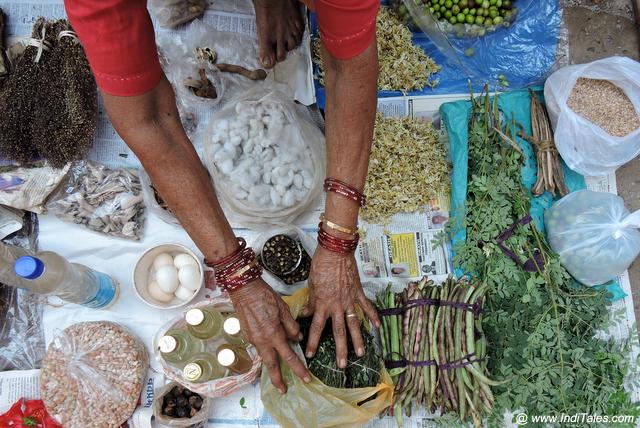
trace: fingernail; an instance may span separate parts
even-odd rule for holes
[[[300,341],[303,339],[303,334],[301,333],[299,333],[297,337],[299,342]]]
[[[308,358],[312,358],[313,357],[313,353],[309,351],[309,352],[306,353],[306,357]]]
[[[278,390],[281,394],[285,395],[283,394],[286,394],[286,390],[283,388],[278,388]]]
[[[305,376],[303,379],[305,383],[307,383],[311,382],[311,378],[309,376]]]
[[[379,321],[375,323],[376,327],[376,328],[380,328],[381,327],[381,323]]]
[[[362,348],[358,348],[356,352],[359,357],[362,357],[364,354],[364,349]]]
[[[340,368],[345,368],[347,364],[346,359],[341,359],[339,364]]]

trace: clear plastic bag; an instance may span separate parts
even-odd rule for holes
[[[295,375],[287,364],[281,363],[282,376],[287,386],[287,394],[283,395],[273,386],[266,370],[261,375],[261,397],[264,407],[273,418],[284,428],[311,427],[359,427],[364,425],[392,404],[394,386],[386,369],[382,368],[380,382],[377,386],[369,388],[342,389],[329,387],[324,384],[313,375],[311,383],[306,383]],[[308,289],[304,288],[292,296],[283,298],[290,308],[292,315],[297,318],[308,299]],[[304,356],[299,344],[294,344],[293,349],[304,362]]]
[[[311,236],[300,228],[292,225],[269,229],[257,236],[251,246],[259,257],[265,243],[274,236],[282,234],[290,237],[299,241],[301,246],[312,259],[317,246],[317,241]],[[302,281],[289,285],[284,282],[274,274],[264,268],[262,277],[275,291],[282,295],[292,295],[300,289],[306,287],[307,281]]]
[[[0,371],[11,370],[26,370],[39,368],[45,352],[44,333],[42,327],[42,321],[43,301],[41,297],[25,290],[6,285],[0,284],[0,320],[4,320],[0,324]],[[21,247],[30,252],[35,252],[37,248],[38,218],[36,214],[29,212],[25,212],[23,218],[23,227],[3,240],[3,243]],[[0,265],[0,270],[6,267]]]
[[[40,377],[40,392],[48,411],[67,428],[117,428],[129,418],[135,410],[148,371],[148,355],[145,347],[140,340],[120,325],[112,322],[99,321],[73,324],[58,334],[48,348],[42,366]]]
[[[615,194],[582,190],[570,194],[555,203],[545,214],[545,224],[551,248],[560,255],[562,264],[575,279],[586,285],[595,285],[604,284],[624,272],[631,264],[640,252],[640,210],[630,214],[624,205],[623,199]]]
[[[429,38],[443,55],[471,79],[517,88],[524,87],[543,82],[545,77],[556,63],[557,50],[562,14],[558,0],[521,0],[513,1],[517,11],[514,22],[488,27],[461,25],[454,25],[437,21],[421,3],[414,0],[398,0],[403,1],[414,22]]]
[[[634,105],[637,114],[640,115],[640,63],[626,57],[611,57],[589,63],[565,67],[552,74],[546,81],[544,93],[550,119],[553,125],[555,142],[560,155],[570,168],[586,176],[602,176],[611,173],[640,154],[640,128],[623,137],[612,136],[599,127],[576,113],[567,106],[567,102],[579,77],[607,80],[619,87]]]
[[[149,8],[156,18],[161,26],[172,28],[188,22],[200,17],[204,14],[208,6],[208,0],[151,0],[149,3]]]
[[[110,169],[103,165],[87,161],[81,161],[73,164],[68,182],[62,185],[60,189],[47,204],[47,209],[63,221],[82,225],[90,230],[113,236],[136,240],[140,239],[144,222],[145,209],[140,181],[137,171],[132,169]]]
[[[261,68],[258,59],[258,47],[254,38],[237,33],[219,31],[200,20],[195,20],[182,31],[159,34],[157,42],[165,63],[165,73],[175,89],[179,104],[184,108],[189,109],[214,107],[223,101],[225,92],[238,93],[248,89],[257,83],[237,74],[223,73],[217,70],[214,63],[225,63],[238,65],[251,70]],[[196,77],[198,68],[205,68],[208,76],[216,88],[218,95],[217,99],[211,100],[195,96],[184,84],[184,79],[189,76]],[[197,54],[196,48],[207,49],[204,53]]]
[[[326,163],[324,137],[321,131],[313,122],[305,108],[297,105],[285,94],[277,90],[255,88],[241,95],[213,117],[203,143],[206,166],[212,175],[219,198],[229,220],[239,225],[247,227],[264,228],[269,225],[289,224],[311,207],[321,193]]]
[[[201,409],[194,416],[185,418],[175,418],[167,416],[162,413],[163,399],[175,386],[180,386],[180,384],[176,382],[171,382],[155,393],[154,398],[153,411],[156,424],[161,424],[162,426],[177,427],[192,427],[203,422],[202,426],[205,426],[212,408],[213,400],[203,396],[203,403]]]
[[[227,396],[241,388],[255,381],[259,374],[262,366],[262,360],[253,346],[249,345],[247,351],[252,359],[253,363],[251,369],[247,372],[242,374],[229,376],[201,383],[196,383],[190,382],[184,378],[182,371],[167,363],[162,356],[158,348],[159,341],[170,329],[186,329],[187,325],[185,319],[186,312],[191,309],[207,307],[211,306],[223,312],[234,312],[233,306],[230,300],[225,297],[218,297],[208,300],[202,301],[185,309],[181,315],[167,322],[159,329],[154,338],[153,346],[155,350],[155,358],[159,362],[163,372],[166,377],[177,382],[202,396],[211,398]]]

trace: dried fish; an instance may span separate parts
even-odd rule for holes
[[[136,171],[128,169],[110,169],[102,165],[85,161],[74,164],[69,182],[52,200],[46,207],[59,218],[65,221],[82,225],[92,230],[114,236],[139,240],[144,220],[144,205],[140,180]]]

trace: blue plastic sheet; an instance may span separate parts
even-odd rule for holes
[[[450,153],[453,166],[451,190],[451,215],[455,224],[460,224],[466,214],[465,204],[467,192],[468,172],[468,125],[472,108],[470,101],[457,101],[443,104],[440,109],[442,121],[448,133]],[[530,103],[530,96],[528,90],[518,90],[499,95],[498,106],[503,114],[505,122],[513,120],[522,125],[525,133],[531,136]],[[516,141],[525,154],[525,161],[521,175],[522,182],[526,188],[531,188],[535,183],[537,176],[537,165],[534,151],[531,145],[526,141],[517,136]],[[538,229],[544,234],[544,211],[550,207],[554,200],[549,191],[538,197],[531,196],[531,206],[530,213]],[[568,188],[571,192],[586,188],[584,177],[568,168],[563,162],[564,177]],[[625,296],[617,281],[604,285],[612,295],[611,300],[617,300]],[[453,231],[452,241],[454,252],[456,244],[466,240],[466,231],[463,227]],[[460,269],[456,269],[456,276],[464,273]],[[537,90],[537,94],[542,97],[541,90]]]
[[[450,35],[446,38],[451,44],[442,41],[444,34],[432,40],[420,30],[413,31],[413,42],[419,46],[443,68],[434,76],[440,82],[434,89],[428,88],[421,91],[412,91],[407,95],[416,96],[461,93],[469,93],[469,79],[473,82],[473,90],[480,91],[485,83],[489,83],[491,87],[499,87],[498,75],[504,75],[511,89],[523,88],[537,84],[542,84],[555,63],[561,23],[561,9],[558,0],[516,0],[513,5],[520,9],[514,22],[509,28],[501,28],[482,37],[470,38],[457,38]],[[326,99],[324,87],[315,80],[317,102],[320,108],[324,108]],[[379,91],[378,98],[402,96],[401,91]],[[311,18],[312,33],[317,37],[318,31],[316,18],[313,14]],[[473,56],[467,57],[464,52],[470,47],[475,52]]]

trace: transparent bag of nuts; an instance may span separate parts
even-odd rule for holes
[[[247,351],[252,360],[252,368],[247,372],[242,374],[229,376],[201,383],[195,383],[187,381],[184,377],[181,370],[177,369],[166,362],[162,356],[158,348],[159,340],[171,329],[186,329],[185,315],[190,309],[197,308],[212,307],[222,312],[235,312],[230,299],[221,296],[199,302],[186,308],[181,315],[167,322],[159,329],[154,338],[153,344],[155,356],[163,371],[166,377],[179,383],[190,390],[199,394],[204,397],[209,397],[213,398],[227,396],[238,390],[244,386],[254,382],[259,375],[262,364],[262,360],[257,353],[256,349],[251,345],[247,345]]]
[[[297,226],[289,225],[269,229],[257,236],[251,246],[259,257],[266,242],[273,237],[277,235],[285,235],[298,241],[300,245],[306,252],[311,259],[315,252],[317,246],[317,242],[315,238]],[[297,282],[289,285],[267,269],[263,269],[263,278],[274,290],[283,295],[291,295],[300,289],[306,287],[307,280]]]
[[[148,368],[148,354],[145,347],[139,339],[118,323],[103,321],[83,322],[71,325],[58,334],[48,348],[42,363],[40,378],[40,390],[42,398],[48,411],[67,428],[118,428],[132,415],[137,405]]]
[[[177,427],[191,427],[202,422],[206,424],[212,407],[213,401],[207,397],[203,397],[203,403],[201,408],[193,417],[177,418],[167,416],[163,414],[162,409],[164,397],[176,386],[180,385],[176,382],[170,382],[161,389],[155,391],[154,398],[153,410],[156,423],[164,426]]]

